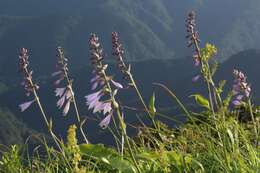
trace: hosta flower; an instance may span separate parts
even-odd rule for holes
[[[31,104],[35,102],[36,100],[35,99],[21,104],[19,106],[21,110],[21,112],[25,111],[27,109],[31,106]]]
[[[235,69],[233,72],[235,78],[232,91],[235,97],[234,98],[232,102],[233,105],[237,106],[241,105],[244,98],[247,99],[250,97],[251,91],[251,87],[247,82],[247,78],[244,73],[240,71]]]
[[[104,129],[108,127],[109,124],[113,115],[113,111],[111,111],[99,124],[100,127]]]
[[[192,82],[197,82],[201,77],[201,75],[196,75],[196,76],[192,78]]]
[[[56,88],[55,92],[57,97],[59,97],[59,100],[57,102],[57,107],[60,109],[64,106],[63,113],[64,116],[67,115],[68,111],[69,111],[70,105],[72,98],[72,97],[74,93],[72,93],[72,91],[68,88]],[[65,107],[64,105],[65,104]]]
[[[56,81],[54,83],[57,87],[55,90],[55,96],[59,98],[56,104],[59,109],[61,109],[63,106],[63,114],[64,116],[68,114],[70,107],[70,105],[73,100],[73,96],[74,94],[72,88],[72,80],[69,79],[68,74],[68,60],[69,59],[65,58],[63,50],[60,46],[56,49],[57,53],[57,63],[56,65],[57,71],[53,73],[52,74],[53,77],[57,77]],[[62,82],[65,83],[66,87],[58,87]]]
[[[123,88],[123,86],[119,83],[113,80],[112,76],[107,76],[106,71],[106,70],[108,66],[107,64],[103,64],[103,52],[98,41],[98,37],[94,34],[91,34],[91,36],[89,42],[91,58],[90,59],[92,64],[94,68],[93,73],[93,77],[90,81],[91,85],[91,90],[94,91],[93,93],[86,96],[85,95],[86,101],[86,106],[87,104],[89,110],[91,109],[93,113],[101,113],[106,117],[100,122],[100,126],[103,128],[107,127],[113,114],[113,102],[111,97],[113,97],[117,94],[117,90]],[[111,99],[106,99],[109,98]]]
[[[29,64],[29,59],[28,50],[24,48],[21,48],[19,54],[19,70],[22,74],[23,76],[23,80],[21,83],[21,84],[26,92],[26,96],[29,97],[35,91],[39,89],[39,86],[33,82],[33,76],[32,78],[33,71],[30,71],[28,66]],[[19,105],[20,108],[22,112],[29,108],[34,101],[35,103],[35,99],[31,100],[33,101],[29,101]]]

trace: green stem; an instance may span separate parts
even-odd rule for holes
[[[132,73],[128,73],[128,75],[132,84],[133,84],[133,88],[134,87],[137,94],[140,100],[143,105],[145,110],[149,116],[149,117],[151,120],[155,128],[157,128],[157,126],[154,120],[154,118],[151,114],[141,94],[135,82],[135,80],[134,80],[132,75],[130,74]]]
[[[254,116],[252,108],[252,104],[250,99],[249,97],[248,102],[249,108],[252,121],[254,127],[254,131],[256,139],[256,146],[258,146],[258,140],[259,136],[258,133],[257,126]]]
[[[72,94],[72,100],[73,104],[76,114],[76,116],[79,128],[81,133],[83,137],[85,142],[88,144],[89,142],[84,132],[82,126],[83,126],[83,122],[82,124],[80,116],[78,109],[78,108],[74,94],[72,86],[72,81],[71,81],[67,72],[67,71],[64,60],[65,58],[63,51],[64,50],[59,50],[59,55],[61,62],[63,66],[63,70],[66,81],[68,85],[68,87],[70,91]]]
[[[126,126],[123,119],[122,120],[121,114],[118,108],[117,107],[117,112],[116,110],[119,119],[122,132],[123,135],[125,139],[127,147],[129,151],[132,161],[133,161],[136,168],[138,172],[138,173],[142,173],[134,156],[134,154],[131,147],[126,131]]]
[[[186,108],[178,98],[169,88],[162,84],[158,83],[153,83],[154,85],[162,87],[166,92],[170,94],[179,105],[185,113],[189,119],[193,122],[194,125],[196,125],[195,121],[194,121],[192,116],[191,116],[189,112]]]

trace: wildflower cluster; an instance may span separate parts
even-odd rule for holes
[[[59,99],[57,102],[57,106],[60,110],[63,106],[63,114],[64,116],[67,115],[68,111],[69,111],[72,100],[74,94],[70,84],[73,82],[69,80],[69,82],[66,87],[57,87],[55,91],[56,96],[60,98]],[[55,82],[55,84],[56,86],[66,79],[67,79],[68,69],[67,64],[68,60],[69,59],[65,58],[63,51],[61,47],[58,47],[57,50],[57,55],[56,55],[58,59],[56,66],[56,67],[58,71],[54,72],[52,75],[53,77],[58,76],[58,78]]]
[[[29,61],[28,50],[24,48],[23,47],[20,51],[19,56],[19,70],[23,75],[23,80],[21,84],[24,88],[26,92],[26,96],[29,97],[34,91],[39,89],[39,87],[38,85],[33,83],[33,81],[32,77],[33,71],[31,71],[28,69]],[[35,97],[33,100],[29,101],[19,105],[20,108],[22,112],[26,110],[26,109],[30,107],[30,105],[36,101]]]
[[[91,57],[90,59],[92,64],[94,68],[93,72],[92,72],[94,76],[90,81],[92,86],[91,89],[96,91],[95,92],[89,95],[85,96],[88,109],[93,109],[93,113],[102,112],[105,117],[100,123],[99,125],[103,128],[105,128],[109,125],[111,118],[113,114],[113,107],[118,107],[117,103],[111,98],[114,98],[117,93],[118,89],[122,89],[124,87],[119,83],[117,82],[112,79],[112,76],[107,76],[106,74],[106,70],[108,66],[108,64],[103,64],[103,51],[101,48],[98,38],[95,34],[91,34],[91,36],[89,42],[90,51]],[[102,97],[106,97],[108,99],[103,99],[101,100]],[[113,88],[110,86],[114,86]]]
[[[240,71],[235,69],[233,72],[235,78],[233,86],[233,90],[232,90],[235,97],[232,103],[233,105],[238,106],[242,104],[242,100],[245,98],[249,99],[251,91],[251,88],[250,84],[247,83],[247,78],[244,73]]]

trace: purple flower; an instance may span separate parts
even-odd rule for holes
[[[99,100],[99,99],[103,94],[102,95],[102,90],[100,90],[96,92],[88,95],[86,96],[85,97],[87,101],[87,103],[90,103],[95,100]]]
[[[95,34],[91,34],[91,36],[89,40],[89,44],[91,57],[90,59],[94,69],[93,70],[92,72],[93,76],[90,81],[91,85],[91,89],[93,93],[86,96],[85,95],[86,101],[86,106],[87,104],[89,110],[91,109],[94,114],[97,113],[102,113],[105,117],[100,123],[100,127],[106,128],[108,125],[113,114],[113,109],[115,101],[111,101],[114,100],[118,90],[123,88],[123,86],[119,83],[114,80],[112,76],[108,76],[106,72],[108,65],[103,63],[104,58],[103,57],[103,51],[102,51],[100,43],[98,42],[98,38]],[[122,55],[122,53],[117,46],[117,55]],[[112,46],[116,46],[115,44]]]
[[[63,88],[56,88],[55,93],[57,94],[55,95],[61,97],[64,93],[66,89],[65,87]]]
[[[55,92],[57,97],[59,97],[59,99],[56,104],[59,109],[60,109],[64,106],[63,110],[63,114],[64,116],[67,115],[68,111],[69,111],[70,105],[73,95],[74,94],[72,90],[68,87],[66,88],[56,88]],[[64,105],[65,103],[65,107]]]
[[[57,102],[57,106],[59,109],[63,107],[65,100],[65,95],[61,97]]]
[[[57,71],[52,74],[53,77],[58,76],[54,84],[58,86],[61,82],[65,81],[66,85],[66,87],[57,87],[55,90],[55,95],[59,98],[57,102],[57,106],[60,110],[63,106],[63,114],[64,116],[68,114],[70,107],[70,105],[74,98],[74,93],[72,87],[72,81],[74,81],[70,79],[68,73],[68,59],[66,58],[65,57],[63,50],[61,47],[56,48],[57,54],[56,56],[58,60],[56,65]]]
[[[104,86],[105,82],[99,75],[95,75],[91,80],[92,81],[90,81],[92,85],[91,90],[95,90],[98,86],[102,86],[100,87]]]
[[[241,101],[237,100],[233,100],[232,103],[234,106],[239,106],[243,103]]]
[[[112,111],[112,107],[111,102],[107,102],[103,103],[103,113],[104,115],[111,112]]]
[[[201,75],[197,75],[192,78],[192,82],[197,82],[201,77]]]
[[[246,75],[242,72],[238,70],[235,69],[233,72],[234,76],[235,77],[233,86],[232,91],[235,96],[235,97],[232,103],[233,105],[238,106],[242,104],[243,98],[249,98],[251,93],[251,86],[248,84],[246,79],[247,79]]]
[[[111,120],[112,114],[113,116],[113,111],[111,111],[99,124],[100,127],[104,129],[106,129],[108,126]]]
[[[58,75],[62,74],[62,71],[58,71],[53,73],[52,72],[51,76],[54,77]]]
[[[70,108],[70,106],[71,100],[68,100],[63,110],[63,116],[66,116],[67,115]]]
[[[116,88],[121,89],[124,87],[119,83],[117,82],[112,79],[111,80],[112,83]]]
[[[32,104],[33,103],[36,101],[35,99],[21,104],[19,106],[21,110],[21,112],[22,112],[29,108]]]

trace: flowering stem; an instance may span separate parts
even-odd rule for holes
[[[198,56],[200,59],[201,64],[202,68],[203,76],[206,81],[207,85],[209,98],[211,110],[212,110],[212,114],[214,121],[215,119],[215,114],[213,102],[212,97],[212,95],[210,83],[207,77],[207,76],[211,76],[211,73],[210,75],[204,74],[204,69],[203,71],[204,64],[201,54],[199,44],[196,38],[195,33],[192,34],[192,39],[193,39],[196,51],[198,54]],[[209,67],[206,68],[209,70]]]
[[[126,129],[124,121],[122,118],[118,105],[116,105],[117,103],[115,98],[113,94],[112,93],[112,89],[107,76],[105,70],[102,70],[101,72],[104,77],[105,82],[107,87],[108,87],[113,106],[117,113],[118,117],[122,132],[122,139],[123,139],[127,140],[126,141],[127,146],[130,153],[131,158],[134,163],[135,166],[138,172],[139,173],[141,173],[141,171],[137,163],[135,158],[129,141],[128,138],[126,131]],[[124,144],[123,140],[122,140],[121,147],[121,152],[123,153]],[[100,66],[102,66],[101,60],[99,63]]]
[[[81,122],[80,114],[79,113],[78,108],[75,97],[72,86],[72,81],[70,79],[66,68],[67,68],[64,61],[65,59],[64,54],[62,50],[63,49],[58,49],[59,56],[61,61],[62,67],[63,65],[63,70],[64,74],[68,87],[68,88],[72,94],[72,100],[73,104],[76,114],[76,116],[79,128],[81,133],[83,137],[85,142],[88,144],[89,142],[82,128],[82,127],[84,123]]]

